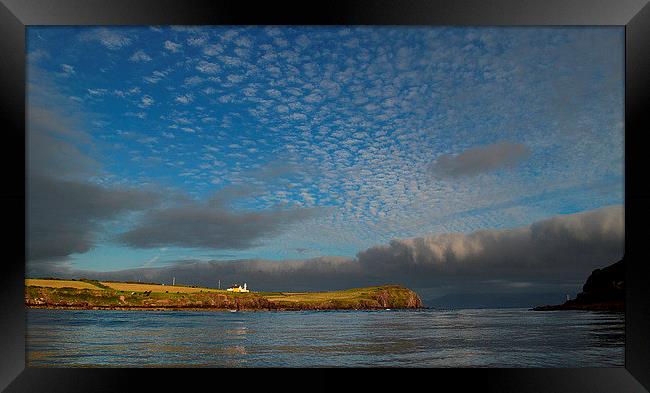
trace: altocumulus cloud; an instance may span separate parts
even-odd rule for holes
[[[114,29],[98,28],[100,29],[88,30],[80,35],[80,39],[83,41],[96,41],[105,47],[111,50],[117,50],[130,45],[132,41],[130,37]]]
[[[431,169],[434,174],[444,177],[452,177],[471,176],[490,171],[500,168],[514,165],[525,158],[530,154],[528,147],[522,143],[502,142],[498,142],[493,144],[470,148],[457,155],[446,154],[442,155],[431,165]]]
[[[268,260],[203,261],[178,261],[167,267],[129,270],[103,273],[91,272],[78,272],[74,273],[106,279],[146,280],[164,282],[173,276],[187,283],[214,286],[217,281],[232,282],[247,280],[261,290],[320,290],[396,282],[414,287],[425,288],[448,285],[452,281],[460,285],[471,286],[490,279],[496,282],[512,282],[557,283],[558,279],[580,281],[593,269],[615,262],[622,257],[624,249],[624,219],[622,206],[612,206],[570,215],[560,215],[520,228],[483,230],[467,234],[449,233],[392,241],[388,244],[375,246],[358,253],[356,258],[324,257],[301,260],[272,261]]]

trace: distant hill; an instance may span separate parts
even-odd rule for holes
[[[423,299],[424,304],[428,307],[442,309],[485,309],[492,308],[496,309],[501,308],[530,308],[540,304],[548,304],[561,301],[566,296],[562,293],[454,293],[431,299]]]
[[[384,309],[421,308],[422,304],[419,296],[411,290],[398,285],[388,285],[327,292],[259,292],[237,293],[211,288],[119,282],[102,282],[91,280],[63,280],[27,279],[25,283],[25,305],[30,308],[80,309],[159,310],[181,309],[186,310],[301,310]]]
[[[604,268],[594,270],[588,278],[583,287],[582,292],[578,294],[576,298],[559,305],[548,305],[535,307],[534,310],[538,311],[559,310],[592,310],[615,311],[624,311],[625,293],[625,265],[623,260]]]

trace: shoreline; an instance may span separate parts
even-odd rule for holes
[[[374,310],[397,309],[417,309],[423,306],[420,298],[413,290],[397,285],[387,285],[327,292],[255,292],[235,293],[223,291],[218,292],[210,288],[192,289],[193,292],[174,291],[174,287],[147,285],[136,287],[132,284],[126,287],[121,283],[105,283],[88,281],[83,282],[84,288],[75,288],[60,285],[83,285],[77,282],[64,283],[58,282],[59,287],[47,286],[26,286],[24,303],[27,308],[44,309],[96,310],[209,311],[298,311],[321,310]],[[88,289],[89,284],[96,286]]]
[[[26,304],[24,308],[29,309],[62,310],[89,311],[199,311],[222,312],[289,312],[312,311],[382,311],[389,310],[393,311],[414,310],[418,310],[429,309],[426,307],[400,308],[385,308],[381,307],[373,308],[287,308],[283,307],[273,308],[244,308],[236,309],[205,307],[141,307],[135,306],[119,307],[107,306],[109,307],[95,306],[72,306],[54,305],[50,306],[36,305],[30,305]]]
[[[533,311],[563,311],[567,310],[580,311],[592,311],[615,312],[625,312],[625,304],[621,302],[606,302],[602,303],[580,304],[579,303],[573,304],[547,305],[537,306],[531,309]]]

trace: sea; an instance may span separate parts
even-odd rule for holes
[[[243,312],[62,310],[28,309],[27,314],[26,354],[28,367],[552,367],[615,367],[624,365],[624,314],[588,311],[553,311],[537,312],[526,309],[400,310],[356,311],[259,311]]]

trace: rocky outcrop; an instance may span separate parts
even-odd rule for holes
[[[423,308],[423,304],[418,294],[409,289],[396,286],[394,287],[388,287],[378,292],[376,299],[380,307],[385,308]]]
[[[583,287],[582,292],[578,294],[576,298],[559,305],[548,305],[535,307],[533,310],[539,311],[562,310],[587,310],[610,311],[624,311],[625,305],[625,265],[623,260],[604,268],[594,270],[588,278]]]

